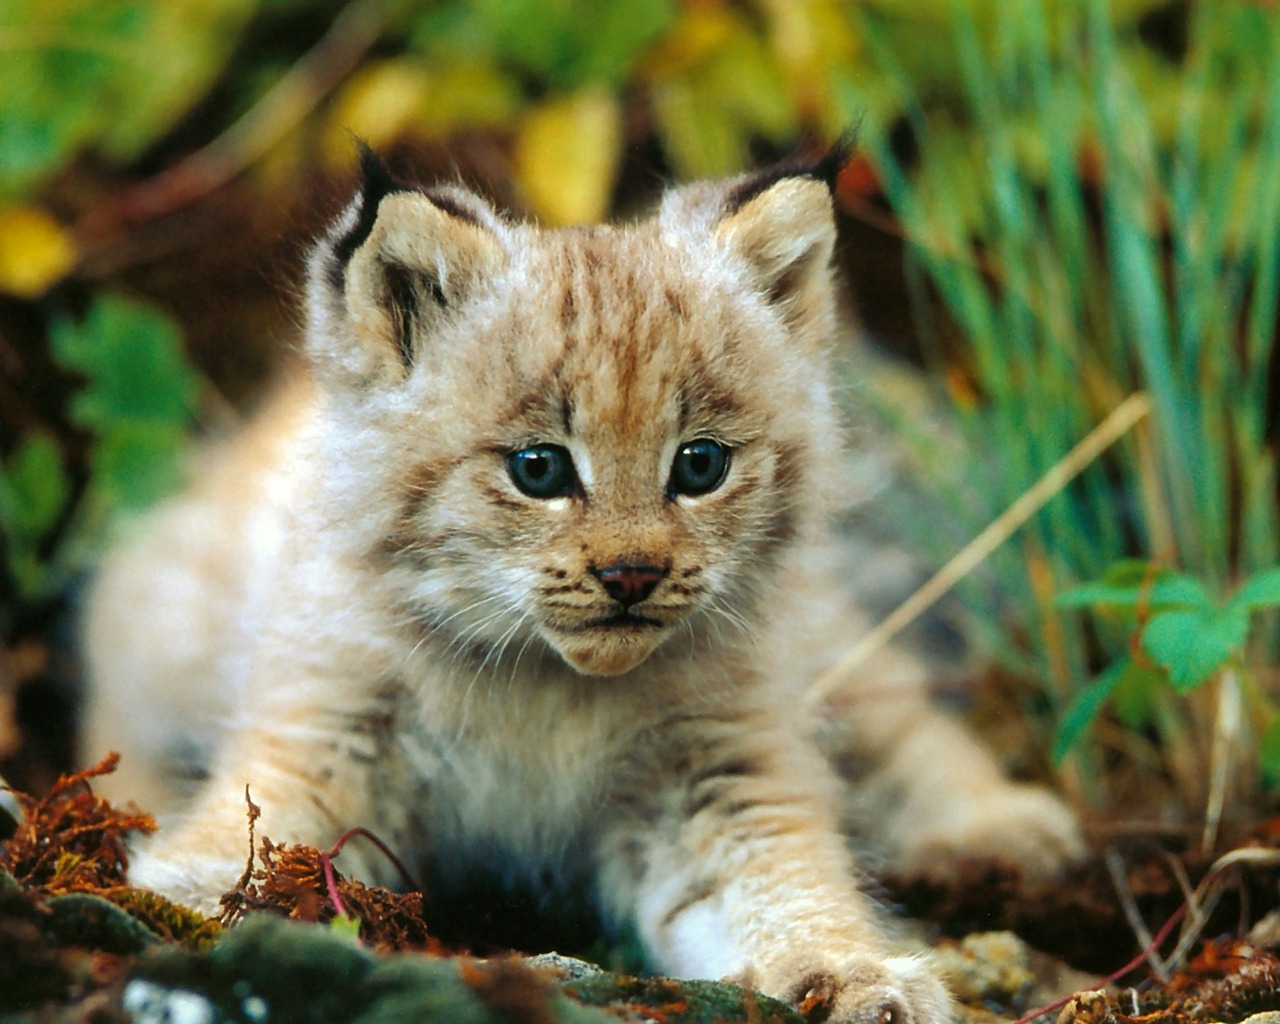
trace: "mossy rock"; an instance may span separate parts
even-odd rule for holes
[[[202,1000],[199,1017],[210,1024],[257,1024],[264,1020],[287,1020],[298,1024],[432,1022],[455,1024],[616,1024],[620,1020],[660,1019],[671,1024],[704,1024],[740,1020],[802,1024],[801,1018],[782,1004],[728,984],[638,978],[606,974],[561,985],[518,959],[481,960],[409,954],[375,955],[335,929],[292,922],[265,914],[249,917],[203,954],[171,946],[153,947],[139,958],[124,1000],[137,1019],[163,1019],[167,999],[184,1002]]]
[[[88,893],[72,893],[48,898],[43,904],[49,913],[42,923],[41,931],[52,943],[60,947],[74,946],[122,955],[138,954],[158,940],[154,933],[124,910],[104,898]]]
[[[133,978],[148,985],[145,993],[156,1013],[163,1013],[159,993],[166,991],[203,997],[209,1006],[208,1021],[255,1023],[263,1019],[315,1024],[344,1021],[356,1024],[388,1024],[405,1021],[469,1024],[507,1024],[524,1019],[571,1024],[616,1024],[616,1018],[573,1001],[548,979],[517,961],[482,962],[464,958],[448,959],[412,954],[374,955],[345,935],[324,926],[302,924],[260,914],[235,927],[205,955],[171,948],[158,948],[139,959]]]
[[[636,1019],[657,1019],[676,1024],[721,1024],[732,1021],[759,1021],[771,1024],[804,1024],[804,1019],[791,1008],[778,1000],[723,982],[680,980],[659,977],[643,978],[605,974],[567,984],[564,989],[584,1004],[631,1012]]]

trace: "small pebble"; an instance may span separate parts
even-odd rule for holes
[[[216,1013],[211,1003],[203,996],[197,993],[179,989],[170,989],[142,979],[135,979],[127,984],[122,995],[122,1006],[136,1024],[212,1024],[216,1019]]]
[[[1026,993],[1036,980],[1029,967],[1029,952],[1024,942],[1010,931],[971,934],[956,945],[940,947],[934,951],[933,960],[958,999],[976,1005],[988,1000],[1010,1003]]]
[[[589,962],[565,956],[555,952],[524,957],[524,962],[531,968],[553,975],[560,982],[573,981],[606,973],[602,968]]]

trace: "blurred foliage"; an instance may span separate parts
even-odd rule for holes
[[[176,483],[175,454],[189,428],[198,381],[182,355],[178,328],[171,320],[152,309],[124,299],[100,295],[82,322],[56,321],[52,337],[53,351],[64,366],[84,377],[86,384],[73,398],[69,410],[73,422],[91,431],[94,440],[90,454],[90,477],[104,507],[134,509],[153,503]]]
[[[4,55],[4,71],[0,81],[0,200],[16,198],[30,191],[82,151],[91,147],[113,162],[126,165],[136,159],[208,90],[224,67],[239,34],[257,6],[255,0],[113,0],[108,4],[87,0],[7,0],[0,17],[0,50]]]
[[[900,236],[909,254],[907,281],[919,340],[936,357],[958,444],[898,419],[941,506],[927,514],[922,538],[944,556],[996,516],[1130,391],[1150,392],[1154,416],[1044,510],[963,589],[976,634],[1025,676],[1045,682],[1038,701],[1060,716],[1127,644],[1127,633],[1057,596],[1132,556],[1190,575],[1211,594],[1229,594],[1277,560],[1273,369],[1280,243],[1280,11],[1250,0],[238,0],[7,0],[0,16],[0,293],[20,309],[23,329],[11,336],[0,319],[0,367],[21,393],[44,362],[75,392],[64,407],[19,411],[0,402],[0,506],[10,577],[26,597],[54,592],[116,508],[145,504],[173,483],[179,442],[202,393],[183,362],[177,325],[136,292],[130,261],[181,262],[197,248],[232,244],[212,233],[185,238],[188,215],[232,191],[259,216],[290,209],[306,181],[350,175],[354,135],[385,151],[410,151],[440,173],[456,168],[550,225],[590,222],[633,207],[638,183],[731,173],[861,126],[864,151],[838,193],[847,211]],[[1195,794],[1217,712],[1212,682],[1183,698],[1174,692],[1122,742],[1152,742],[1168,774]],[[1089,716],[1073,747],[1083,790],[1102,796],[1098,767],[1118,754],[1105,716]],[[1275,690],[1276,616],[1260,614],[1238,656],[1265,689]]]
[[[1280,606],[1280,567],[1263,570],[1244,582],[1227,601],[1215,600],[1195,577],[1139,561],[1127,560],[1116,563],[1102,579],[1070,589],[1058,598],[1059,607],[1094,608],[1100,615],[1120,623],[1129,636],[1129,650],[1088,687],[1076,694],[1061,723],[1053,754],[1058,761],[1065,757],[1105,701],[1114,700],[1120,720],[1135,731],[1145,728],[1157,718],[1156,702],[1163,686],[1186,695],[1228,670],[1249,677],[1244,655],[1253,614]],[[1280,732],[1280,711],[1268,694],[1260,693],[1267,706],[1264,733]],[[1270,777],[1280,776],[1280,761],[1270,759],[1279,752],[1264,746],[1263,772]]]
[[[620,87],[628,81],[639,58],[657,35],[669,28],[676,12],[676,0],[614,0],[605,6],[592,0],[454,0],[433,5],[422,5],[422,12],[411,17],[414,46],[429,63],[462,52],[482,62],[499,65],[525,78],[537,91],[570,92],[587,87]]]
[[[354,0],[343,9],[323,0],[122,0],[105,5],[92,0],[12,0],[0,15],[0,50],[6,55],[0,93],[0,203],[32,203],[72,162],[90,155],[116,169],[151,164],[184,117],[216,95],[219,101],[192,133],[213,142],[278,84],[287,71],[274,47],[254,61],[246,44],[276,26],[307,24],[313,35],[342,13],[355,11],[378,29],[357,69],[332,81],[312,82],[310,119],[328,125],[323,144],[334,159],[349,160],[352,133],[380,147],[407,136],[439,141],[459,132],[493,131],[516,143],[512,173],[532,210],[552,223],[599,219],[611,209],[622,149],[655,135],[675,177],[684,178],[735,172],[747,165],[761,143],[784,152],[802,136],[832,137],[855,120],[886,127],[919,102],[958,119],[957,93],[963,68],[950,34],[951,0],[618,0]],[[1131,58],[1156,96],[1181,70],[1131,37]],[[1122,28],[1163,5],[1157,0],[1115,0],[1109,20]],[[545,187],[565,167],[582,193],[573,204]],[[976,29],[988,37],[1000,29],[999,4],[978,5]],[[306,146],[308,131],[281,123],[279,145]],[[0,266],[0,286],[12,290],[11,275]],[[67,268],[55,263],[46,284]]]
[[[1106,766],[1132,759],[1166,772],[1188,807],[1205,806],[1226,762],[1246,793],[1257,774],[1257,740],[1275,714],[1277,618],[1269,605],[1254,629],[1239,606],[1213,604],[1206,595],[1231,593],[1275,567],[1280,536],[1275,473],[1274,358],[1280,249],[1280,13],[1253,4],[1200,4],[1163,51],[1148,47],[1140,25],[1116,28],[1114,9],[1097,0],[1078,5],[1024,4],[992,25],[976,4],[957,1],[949,37],[960,64],[959,86],[951,113],[927,109],[922,96],[905,106],[920,150],[908,166],[883,137],[871,136],[886,193],[899,214],[918,273],[922,311],[944,309],[963,339],[947,356],[962,443],[958,452],[927,439],[915,449],[933,479],[943,483],[952,520],[968,535],[1000,513],[1126,395],[1143,390],[1152,400],[1153,417],[1045,508],[965,591],[976,621],[1025,675],[1046,680],[1046,695],[1076,739],[1078,782],[1096,798],[1106,797]],[[1189,606],[1161,610],[1141,634],[1145,661],[1089,679],[1100,663],[1125,666],[1135,635],[1056,597],[1083,580],[1098,578],[1134,553],[1172,570],[1201,596]],[[1082,702],[1099,698],[1120,686],[1129,697],[1142,690],[1157,707],[1126,722],[1142,728],[1080,735]],[[1231,661],[1260,684],[1249,702],[1223,696],[1234,676],[1218,670]],[[898,52],[877,43],[885,67],[893,67]],[[890,71],[908,96],[910,73]],[[1170,686],[1147,686],[1157,674]]]
[[[18,594],[25,600],[47,598],[63,587],[86,555],[100,543],[101,532],[113,511],[143,508],[171,489],[179,478],[179,458],[191,426],[198,382],[182,351],[180,331],[172,321],[150,307],[109,295],[100,295],[82,322],[59,319],[52,326],[52,348],[62,365],[83,378],[84,386],[71,399],[69,418],[90,434],[87,487],[79,494],[72,485],[72,474],[56,441],[45,432],[27,433],[0,467],[0,523],[7,539],[8,570]]]

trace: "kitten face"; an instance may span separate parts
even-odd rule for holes
[[[695,642],[743,638],[783,550],[820,513],[824,454],[837,448],[822,356],[830,317],[825,248],[782,263],[795,277],[777,294],[736,240],[720,238],[704,201],[669,202],[662,216],[636,226],[552,233],[446,212],[444,255],[420,248],[433,227],[414,220],[424,210],[433,223],[440,208],[419,195],[383,198],[373,229],[347,268],[345,330],[366,333],[380,311],[395,336],[375,353],[376,382],[356,389],[379,415],[396,481],[395,518],[385,542],[404,604],[419,622],[459,649],[475,648],[494,661],[548,646],[579,673],[624,674],[676,635]],[[435,269],[437,278],[386,285],[387,252],[398,254],[395,231],[419,243],[416,268]],[[820,226],[831,221],[824,187],[808,181],[804,200],[819,203]]]

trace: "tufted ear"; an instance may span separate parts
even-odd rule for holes
[[[745,263],[752,281],[768,302],[787,317],[818,291],[830,289],[829,268],[836,237],[831,198],[824,184],[808,177],[783,177],[740,199],[731,192],[726,212],[713,230],[713,238],[721,247]]]
[[[498,218],[482,199],[458,187],[421,190],[396,182],[370,150],[362,150],[363,187],[313,254],[309,286],[312,354],[320,363],[342,368],[359,379],[391,381],[406,377],[435,332],[501,267],[505,257]]]
[[[717,245],[744,263],[752,281],[768,302],[795,327],[801,326],[829,303],[831,294],[830,264],[836,236],[832,196],[836,177],[848,160],[853,144],[852,136],[846,135],[817,163],[782,165],[731,181],[722,200],[710,234]]]

